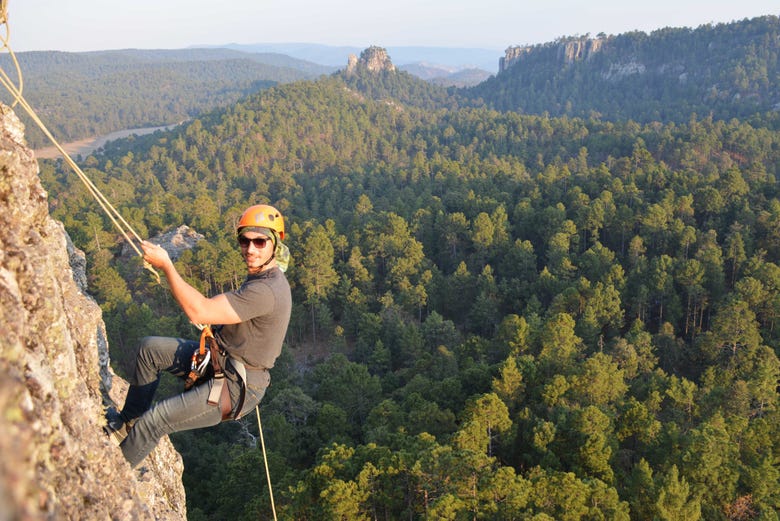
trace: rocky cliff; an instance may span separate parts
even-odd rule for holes
[[[384,71],[393,72],[395,68],[385,49],[377,46],[372,46],[362,51],[359,58],[354,55],[350,55],[348,59],[348,63],[346,71],[347,74],[353,74],[359,70],[366,70],[374,73]]]
[[[55,519],[186,519],[185,498],[181,481],[182,461],[166,438],[138,470],[131,470],[119,451],[102,432],[104,401],[109,393],[118,399],[127,384],[114,376],[109,367],[104,323],[98,306],[85,292],[84,255],[73,247],[61,224],[48,215],[47,193],[42,189],[32,151],[25,144],[23,127],[11,109],[0,104],[0,298],[0,322],[3,326],[0,352],[0,520]]]
[[[577,61],[587,60],[603,50],[606,39],[602,38],[592,39],[585,37],[560,42],[556,44],[557,50],[557,59],[561,64],[569,65]],[[515,46],[505,49],[505,56],[499,59],[499,72],[505,71],[524,56],[531,52],[539,46]]]

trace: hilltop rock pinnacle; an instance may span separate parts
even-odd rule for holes
[[[389,57],[385,48],[376,46],[372,46],[362,51],[359,58],[353,54],[349,56],[347,68],[346,70],[347,74],[353,74],[360,70],[366,70],[373,73],[377,73],[382,71],[386,71],[390,72],[395,71],[395,67]]]

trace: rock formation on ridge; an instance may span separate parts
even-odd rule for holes
[[[73,247],[61,223],[53,220],[48,214],[47,195],[41,185],[33,153],[25,144],[22,124],[10,108],[0,104],[0,310],[0,320],[4,326],[0,350],[0,460],[0,511],[2,519],[186,519],[186,509],[181,477],[183,467],[180,458],[166,438],[137,471],[130,468],[119,451],[102,432],[103,416],[103,395],[113,383],[115,399],[126,384],[111,373],[108,363],[105,329],[99,307],[84,291],[84,255]]]
[[[572,39],[555,44],[557,47],[557,58],[559,62],[569,66],[577,61],[588,60],[601,51],[604,47],[606,40],[605,38],[597,38],[593,39],[586,37]],[[511,46],[505,50],[505,56],[499,59],[499,73],[503,72],[527,55],[534,51],[538,46]]]
[[[375,73],[383,71],[393,72],[395,68],[387,53],[386,49],[376,46],[371,46],[361,52],[360,59],[354,55],[350,55],[348,59],[348,63],[346,71],[347,74],[353,74],[358,70],[366,70]]]

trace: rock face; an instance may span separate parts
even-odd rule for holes
[[[84,256],[72,246],[62,224],[49,217],[46,193],[41,186],[33,153],[24,143],[23,126],[10,108],[0,104],[0,284],[0,321],[3,325],[0,358],[0,519],[186,519],[185,495],[181,481],[182,461],[168,441],[164,440],[138,471],[130,468],[119,451],[102,432],[104,399],[109,392],[118,399],[127,384],[114,376],[109,367],[104,323],[98,305],[85,293]]]
[[[594,39],[584,38],[563,43],[559,48],[559,59],[568,65],[577,61],[591,59],[596,53],[601,52],[605,39]]]
[[[534,48],[530,46],[513,46],[505,49],[505,56],[499,59],[499,72],[504,72],[512,65],[521,59],[525,55],[530,53]]]
[[[350,55],[348,59],[348,64],[346,70],[347,74],[353,74],[360,70],[366,70],[375,73],[383,71],[391,72],[395,71],[395,67],[391,61],[385,49],[377,46],[372,46],[361,52],[360,59],[354,55]]]
[[[579,38],[558,43],[557,46],[557,58],[562,64],[569,65],[578,61],[590,59],[596,54],[602,51],[606,40],[603,38],[592,39],[588,38]],[[499,72],[505,71],[524,56],[532,51],[536,48],[532,46],[514,46],[506,49],[504,57],[500,58],[499,63]]]

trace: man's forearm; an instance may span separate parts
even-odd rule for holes
[[[205,303],[208,299],[204,296],[195,288],[185,281],[178,272],[172,263],[165,267],[163,271],[169,283],[171,293],[184,312],[190,320],[196,323],[202,323],[203,315],[202,311]]]

